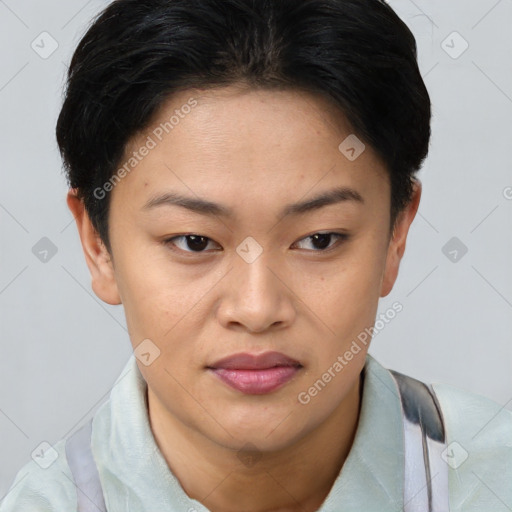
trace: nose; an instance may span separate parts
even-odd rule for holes
[[[264,332],[272,328],[283,328],[291,325],[297,312],[294,307],[291,278],[286,273],[284,267],[279,265],[264,252],[255,261],[249,262],[240,257],[235,258],[234,267],[224,281],[220,305],[217,311],[218,319],[223,326],[231,329],[235,327],[254,333]]]

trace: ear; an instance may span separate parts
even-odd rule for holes
[[[410,202],[404,210],[398,215],[388,249],[386,262],[381,287],[381,297],[387,296],[391,291],[397,278],[401,260],[405,251],[406,241],[410,226],[416,215],[419,206],[422,190],[422,185],[420,181],[415,178],[413,195]]]
[[[120,296],[118,291],[112,259],[98,233],[95,229],[86,211],[82,200],[77,197],[76,189],[71,189],[67,195],[67,203],[69,208],[75,219],[84,253],[87,265],[91,274],[93,291],[100,299],[109,304],[114,305],[121,304]]]

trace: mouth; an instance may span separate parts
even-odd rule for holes
[[[205,368],[229,386],[245,394],[265,394],[274,391],[283,386],[293,378],[303,367],[298,361],[278,352],[268,352],[258,355],[245,353],[228,356]]]

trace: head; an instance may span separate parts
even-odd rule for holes
[[[156,410],[224,446],[237,447],[248,439],[265,451],[285,447],[313,430],[338,408],[358,380],[369,344],[364,346],[314,400],[305,405],[297,399],[345,353],[359,334],[374,325],[379,298],[389,294],[396,279],[409,228],[418,208],[422,188],[415,176],[427,154],[430,134],[430,101],[417,66],[415,41],[410,31],[383,0],[117,0],[99,15],[79,44],[70,66],[65,100],[56,129],[69,183],[68,204],[76,219],[95,294],[108,304],[123,304],[133,349],[149,338],[157,358],[148,366],[138,362]],[[220,359],[239,352],[257,354],[278,350],[302,365],[289,382],[266,394],[246,394],[227,386],[208,369]],[[284,419],[283,410],[292,411],[294,419],[268,437],[268,430]]]

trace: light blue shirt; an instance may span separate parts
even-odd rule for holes
[[[150,427],[146,399],[147,386],[132,355],[117,380],[108,399],[94,415],[92,435],[92,450],[98,469],[108,512],[209,512],[199,501],[189,498],[169,468],[155,441]],[[450,511],[455,512],[504,512],[512,510],[512,412],[485,398],[445,385],[433,385],[444,417],[448,448],[443,457],[448,465]],[[360,417],[355,438],[348,456],[319,512],[398,512],[403,509],[404,475],[404,435],[400,400],[395,382],[389,372],[368,354],[366,364]],[[45,469],[32,460],[19,471],[8,493],[0,504],[0,512],[76,512],[77,495],[65,453],[65,439],[53,445],[55,461]]]

